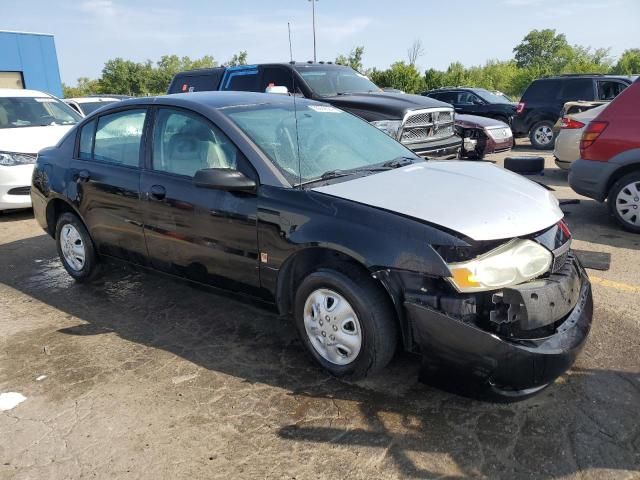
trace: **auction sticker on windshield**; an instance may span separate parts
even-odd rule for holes
[[[320,105],[310,105],[307,107],[315,111],[325,113],[340,113],[343,112],[339,109],[332,106]]]

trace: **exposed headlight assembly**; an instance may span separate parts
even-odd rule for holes
[[[388,135],[394,139],[398,139],[399,131],[402,124],[402,120],[381,120],[379,121],[374,121],[370,122],[370,124],[381,130]]]
[[[0,166],[12,166],[21,165],[34,164],[36,160],[36,156],[35,155],[19,153],[9,152],[4,152],[0,151]]]
[[[460,292],[475,292],[492,290],[521,283],[537,277],[544,273],[550,268],[552,261],[552,256],[551,252],[539,244],[530,240],[515,239],[469,261],[453,263],[448,265],[452,274],[448,279],[453,286]]]

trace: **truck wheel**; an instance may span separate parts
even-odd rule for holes
[[[64,213],[59,218],[56,227],[56,235],[55,237],[57,249],[61,262],[68,273],[78,282],[85,282],[91,280],[96,274],[98,270],[98,260],[92,240],[84,225],[76,215],[72,213]]]
[[[365,273],[354,271],[348,273],[324,267],[308,275],[302,282],[296,293],[295,299],[294,318],[298,333],[304,346],[315,361],[334,376],[354,380],[360,379],[383,369],[393,357],[397,343],[397,327],[394,313],[386,293]]]
[[[553,148],[555,140],[553,130],[553,122],[546,120],[535,123],[531,129],[529,135],[530,140],[533,147],[540,150],[549,150]]]
[[[634,233],[640,233],[640,172],[633,172],[621,178],[611,187],[608,197],[608,203],[610,211],[623,228]]]

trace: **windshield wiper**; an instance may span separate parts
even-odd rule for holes
[[[388,161],[387,161],[382,164],[382,167],[393,168],[397,168],[412,164],[416,160],[420,157],[400,156]]]
[[[344,170],[340,169],[330,170],[325,172],[316,178],[299,183],[297,186],[304,185],[317,182],[351,175],[361,173],[366,173],[384,171],[391,169],[389,167],[381,166],[371,166],[369,167],[361,167],[352,169]]]

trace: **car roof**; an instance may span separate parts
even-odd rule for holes
[[[564,75],[552,75],[533,80],[536,81],[552,80],[563,79],[598,78],[617,79],[631,81],[633,77],[624,75],[595,74],[568,74]]]
[[[205,106],[214,109],[220,109],[238,106],[263,105],[279,105],[290,106],[295,102],[300,105],[326,105],[324,103],[303,98],[280,94],[234,91],[202,91],[198,92],[192,92],[171,94],[154,97],[143,97],[124,100],[121,102],[110,104],[110,107],[115,108],[125,107],[131,105],[149,105],[157,103],[172,105],[179,105],[187,107],[192,106]]]
[[[49,97],[52,95],[40,91],[24,89],[16,89],[0,88],[0,97],[32,97]]]
[[[95,102],[112,101],[117,101],[122,100],[118,98],[105,95],[106,96],[96,97],[81,97],[65,98],[65,100],[75,101],[76,102],[80,104],[83,103]]]

